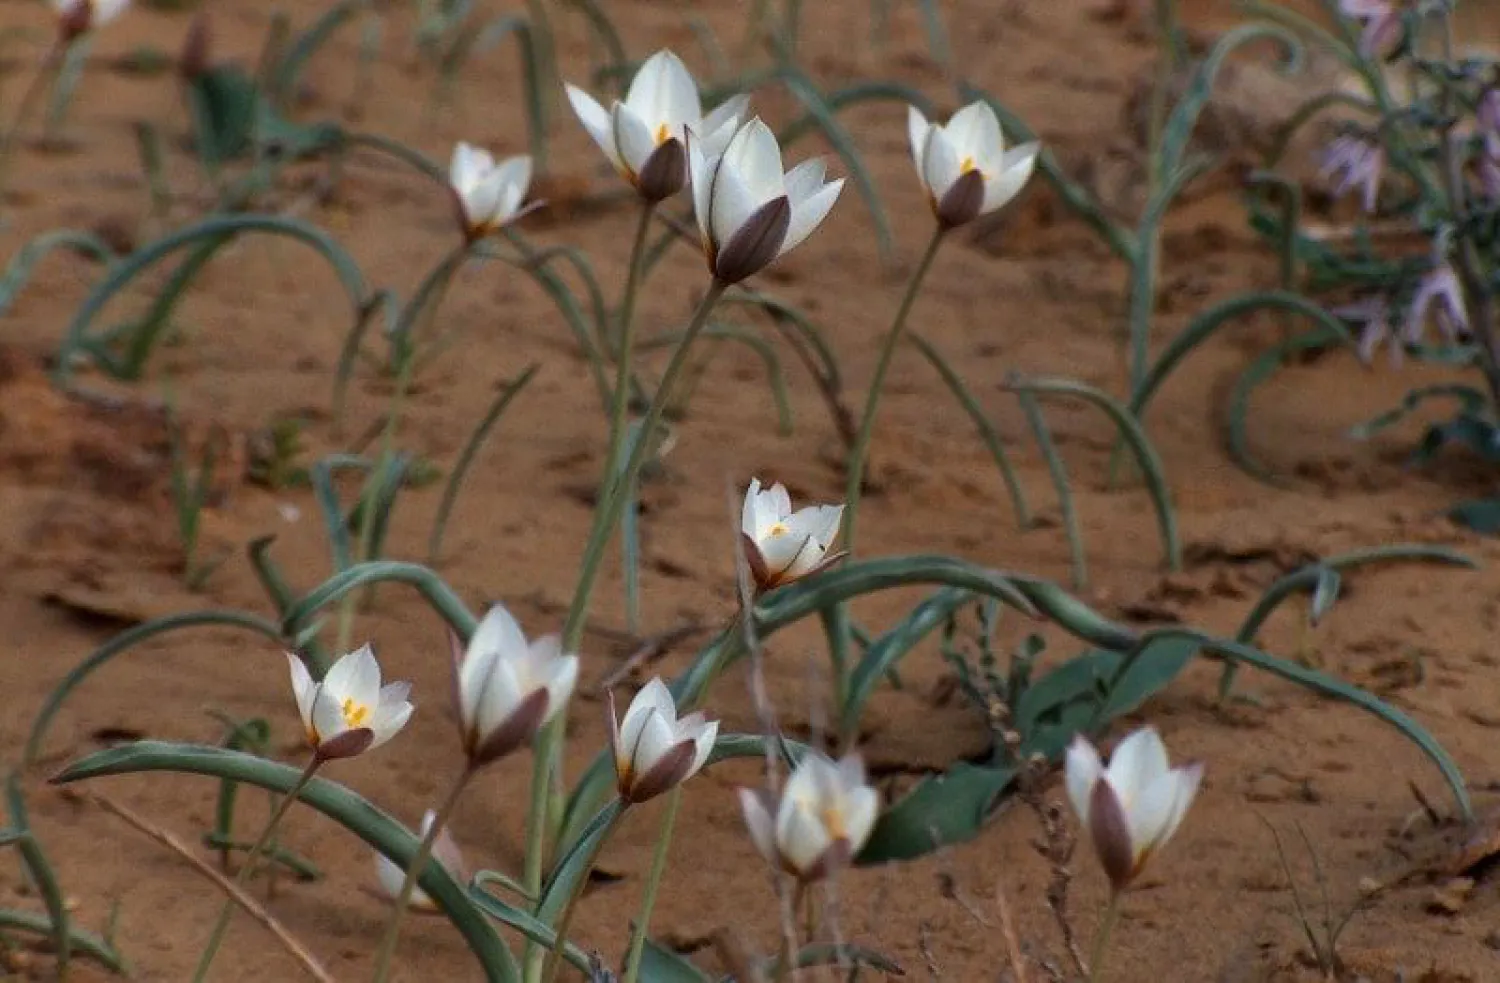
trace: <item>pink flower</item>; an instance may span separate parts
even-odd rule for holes
[[[1340,0],[1339,9],[1343,16],[1360,22],[1362,26],[1359,48],[1360,53],[1366,57],[1383,57],[1391,52],[1400,40],[1403,28],[1401,13],[1398,6],[1390,0]]]
[[[1329,311],[1335,316],[1359,324],[1357,351],[1360,358],[1366,364],[1370,363],[1378,346],[1384,342],[1393,340],[1390,308],[1385,296],[1373,295]],[[1389,347],[1392,367],[1399,367],[1402,362],[1403,349],[1401,344],[1395,342]]]
[[[1407,344],[1415,345],[1422,341],[1429,313],[1433,316],[1444,338],[1450,343],[1459,343],[1469,326],[1461,285],[1456,274],[1450,265],[1444,262],[1423,277],[1409,307],[1402,335]]]

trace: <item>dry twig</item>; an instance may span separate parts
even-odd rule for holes
[[[150,823],[124,806],[98,793],[91,793],[92,800],[106,811],[111,813],[178,856],[207,879],[271,933],[312,978],[322,983],[334,983],[333,979],[307,950],[257,901],[239,885],[231,881],[196,855],[171,833]]]

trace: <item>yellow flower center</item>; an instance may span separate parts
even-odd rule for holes
[[[960,174],[966,174],[976,169],[976,164],[973,156],[967,156],[960,162]]]
[[[341,705],[341,709],[346,725],[350,728],[359,728],[364,726],[370,715],[370,707],[357,703],[350,698],[345,698]]]
[[[768,529],[766,534],[768,538],[774,538],[782,536],[789,532],[788,526],[784,523],[780,522],[776,522]]]
[[[668,123],[662,123],[658,128],[655,135],[655,143],[659,146],[664,143],[672,137],[672,131]]]

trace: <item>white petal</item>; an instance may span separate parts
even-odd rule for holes
[[[528,651],[529,645],[519,624],[503,605],[496,604],[489,609],[471,637],[459,673],[459,683],[461,698],[461,715],[466,728],[472,728],[475,724],[480,698],[497,661],[502,658],[513,658]]]
[[[923,158],[930,125],[923,114],[914,106],[908,106],[908,133],[911,152],[917,174],[925,181]]]
[[[778,255],[784,255],[801,243],[823,222],[839,196],[844,183],[843,179],[838,179],[824,186],[809,198],[799,203],[794,203],[787,232]]]
[[[924,163],[924,180],[933,198],[940,200],[961,174],[961,159],[944,128],[935,125],[930,127],[923,155]]]
[[[680,742],[674,729],[657,708],[653,708],[643,717],[634,743],[627,746],[634,771],[638,776],[658,763],[665,754]]]
[[[760,482],[758,478],[752,478],[745,495],[742,507],[741,526],[742,533],[753,539],[757,539],[761,528],[759,517]]]
[[[823,505],[801,509],[788,518],[786,523],[792,534],[799,537],[810,537],[825,548],[831,546],[838,533],[844,507]]]
[[[783,799],[777,816],[776,837],[778,851],[783,859],[795,870],[804,874],[813,869],[832,845],[833,840],[828,830],[812,811],[799,802],[788,797]]]
[[[405,879],[405,872],[383,855],[377,853],[375,857],[376,871],[381,893],[393,902],[399,895]],[[429,896],[419,887],[413,887],[410,897],[410,906],[422,910],[435,910],[436,906]]]
[[[532,175],[532,161],[530,155],[517,155],[502,160],[492,173],[490,185],[498,191],[498,202],[491,216],[491,220],[496,226],[508,222],[516,213],[525,199]]]
[[[305,665],[300,658],[289,652],[287,655],[294,695],[299,715],[305,729],[310,728],[312,724],[312,709],[317,687]]]
[[[786,174],[784,180],[785,192],[791,204],[794,208],[800,203],[811,197],[825,185],[826,163],[820,156],[802,162]]]
[[[1161,843],[1165,841],[1175,834],[1198,792],[1203,774],[1203,765],[1196,762],[1173,770],[1177,783],[1177,789],[1171,816],[1161,831]]]
[[[409,684],[401,683],[387,687],[387,692],[383,692],[379,703],[374,709],[368,725],[372,733],[371,749],[384,744],[397,734],[406,725],[414,711],[414,706],[406,700],[406,695],[409,691]]]
[[[1114,750],[1107,769],[1107,775],[1127,814],[1133,813],[1136,802],[1146,789],[1169,770],[1167,751],[1156,730],[1148,726],[1140,729],[1126,737]]]
[[[586,92],[571,84],[566,84],[565,88],[571,107],[590,136],[617,169],[621,164],[615,145],[613,128],[610,115],[599,102]]]
[[[325,686],[320,686],[317,690],[312,709],[312,726],[319,744],[325,743],[348,730],[341,699],[336,696]]]
[[[466,194],[476,181],[492,167],[492,160],[488,153],[465,142],[459,142],[454,149],[450,165],[449,177],[451,186],[462,195]]]
[[[549,697],[548,707],[543,722],[548,722],[565,710],[576,686],[580,659],[575,655],[563,655],[555,658],[552,663],[548,677],[545,682]],[[560,644],[556,636],[550,636],[539,640],[538,645],[550,641],[560,650]]]
[[[851,792],[844,804],[844,831],[852,853],[858,853],[869,839],[878,818],[880,806],[878,792],[873,788],[864,784]]]
[[[967,158],[988,175],[999,169],[1004,149],[1002,132],[998,119],[990,105],[985,100],[978,100],[957,111],[945,127],[948,137],[961,160]]]
[[[759,207],[784,193],[783,173],[779,146],[771,129],[758,117],[750,120],[735,133],[724,153],[724,166],[738,177],[744,190]],[[716,186],[714,206],[716,212],[720,206]]]
[[[523,688],[516,670],[517,658],[506,656],[496,660],[480,692],[473,730],[478,741],[482,743],[488,736],[505,723],[530,691]]]
[[[756,850],[769,862],[776,863],[777,855],[775,828],[775,818],[768,812],[761,794],[754,790],[742,788],[738,791],[746,826]]]
[[[722,154],[728,143],[741,124],[748,109],[749,95],[741,94],[729,98],[704,117],[696,129],[701,135],[706,156],[715,156]]]
[[[1068,798],[1081,824],[1087,829],[1089,825],[1090,805],[1094,787],[1103,773],[1103,766],[1097,751],[1089,741],[1080,734],[1075,736],[1068,748],[1065,761],[1065,782]]]
[[[797,562],[808,546],[808,537],[797,537],[786,531],[771,535],[767,535],[757,542],[765,568],[773,575],[784,575]]]
[[[867,775],[862,756],[857,752],[851,752],[837,763],[836,771],[837,793],[842,794],[847,794],[867,784]]]
[[[696,746],[693,764],[683,780],[694,775],[703,768],[715,747],[719,729],[719,721],[714,721],[700,727],[694,721],[694,728],[691,734]],[[702,714],[693,714],[688,718],[701,718]]]
[[[627,751],[638,743],[641,730],[648,717],[659,716],[671,729],[676,722],[675,706],[667,686],[656,676],[633,699],[620,725],[620,736],[622,749]]]
[[[826,757],[816,751],[808,751],[793,770],[783,791],[783,799],[796,799],[811,804],[819,803],[830,794],[836,794],[840,784],[836,765]]]
[[[711,213],[710,219],[712,239],[720,247],[726,245],[734,235],[768,199],[759,198],[744,181],[740,172],[729,165],[727,160],[717,171],[713,183]]]
[[[1156,848],[1165,841],[1164,833],[1173,815],[1178,789],[1178,781],[1174,772],[1163,773],[1142,789],[1127,811],[1127,821],[1129,828],[1132,849],[1137,862],[1146,851]]]
[[[120,15],[128,6],[129,0],[93,0],[92,27],[100,27],[106,25]]]
[[[703,139],[689,126],[686,140],[689,158],[690,178],[695,214],[701,237],[705,244],[712,243],[711,204],[713,183],[721,159],[716,155],[710,159],[701,145]]]
[[[1032,175],[1040,148],[1038,143],[1033,142],[1005,153],[1001,170],[992,176],[986,173],[984,198],[981,207],[981,214],[989,213],[1005,205],[1020,192]]]
[[[613,108],[611,116],[617,155],[630,174],[638,174],[658,145],[646,120],[628,106],[618,103]]]
[[[698,121],[701,115],[701,106],[696,83],[678,56],[669,50],[663,49],[647,59],[638,71],[630,86],[624,103],[654,127],[664,123],[672,125],[672,136],[680,136],[680,129],[683,124]]]
[[[323,689],[329,692],[340,703],[346,700],[357,706],[374,707],[380,696],[380,670],[370,645],[365,645],[360,648],[343,656],[330,668],[323,681]]]

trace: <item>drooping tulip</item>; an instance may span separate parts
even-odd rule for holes
[[[779,798],[762,789],[740,789],[742,810],[753,843],[765,859],[805,883],[822,879],[851,860],[867,842],[879,815],[879,793],[867,783],[864,764],[856,752],[837,762],[810,750],[797,764]]]
[[[610,744],[615,764],[618,792],[626,802],[634,804],[646,801],[686,781],[702,768],[714,746],[719,726],[717,721],[708,721],[700,711],[679,718],[671,693],[659,678],[653,678],[633,699],[622,720],[616,718],[613,692],[607,697],[610,729]]]
[[[472,242],[485,238],[516,218],[527,195],[532,175],[532,161],[529,155],[517,155],[497,161],[485,150],[461,142],[456,145],[450,165],[449,180],[461,227],[466,237]]]
[[[691,127],[709,155],[721,153],[742,120],[748,104],[748,96],[741,95],[730,98],[704,117],[697,83],[677,55],[665,48],[647,59],[634,76],[623,101],[615,101],[608,110],[582,89],[568,83],[565,88],[570,102],[581,123],[620,174],[649,202],[658,202],[678,193],[688,179],[686,128]]]
[[[474,768],[497,759],[528,743],[537,731],[565,708],[577,681],[578,656],[562,652],[560,638],[553,634],[528,642],[515,618],[501,605],[496,605],[485,615],[465,649],[454,643],[456,697],[463,746]]]
[[[465,865],[460,851],[448,828],[444,827],[438,834],[432,846],[432,857],[461,884],[467,880]],[[391,901],[398,900],[405,878],[405,871],[382,854],[377,853],[375,857],[377,878],[381,894]],[[413,887],[408,904],[414,909],[430,912],[439,910],[436,904],[420,887]],[[427,810],[421,824],[419,837],[426,837],[429,833],[436,816],[434,810]]]
[[[409,720],[414,708],[408,699],[411,686],[405,681],[382,686],[380,669],[369,644],[341,657],[327,672],[321,681],[315,682],[301,660],[288,652],[289,667],[295,698],[308,741],[318,759],[327,760],[354,756],[379,746],[395,735]]]
[[[1034,141],[1006,151],[999,119],[987,101],[979,100],[957,111],[946,125],[929,122],[916,107],[908,107],[908,127],[911,150],[916,169],[927,192],[932,210],[944,228],[955,228],[1002,207],[1018,194],[1032,174],[1041,145]]]
[[[1079,734],[1066,752],[1065,779],[1068,796],[1116,893],[1126,890],[1145,865],[1176,832],[1199,788],[1204,767],[1197,762],[1171,768],[1165,748],[1156,730],[1147,726],[1129,735],[1117,747],[1106,769],[1095,747]]]
[[[771,129],[758,118],[753,118],[734,131],[722,154],[714,155],[695,129],[689,128],[688,147],[695,213],[710,270],[719,281],[732,285],[754,274],[804,241],[827,216],[842,189],[843,179],[825,182],[825,165],[821,159],[807,160],[784,174],[779,146]]]
[[[763,490],[757,477],[752,480],[745,497],[742,512],[742,541],[752,576],[758,589],[766,591],[802,578],[826,568],[843,557],[843,552],[830,552],[840,526],[844,506],[817,505],[792,512],[789,494],[780,483]]]

